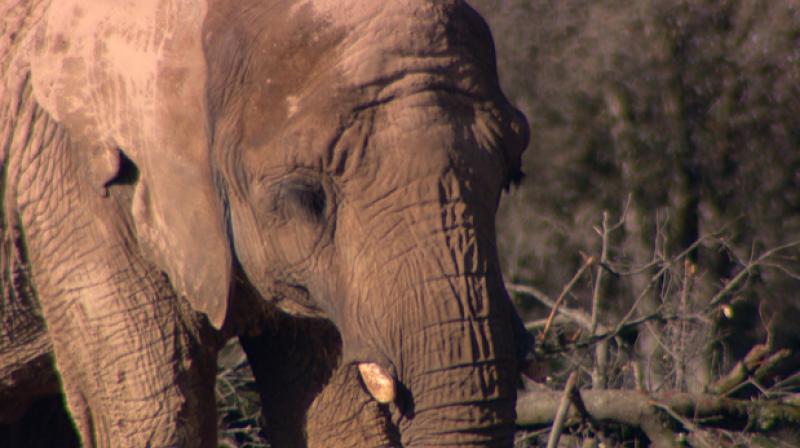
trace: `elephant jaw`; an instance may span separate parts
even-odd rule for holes
[[[394,401],[396,393],[396,388],[394,378],[382,367],[375,363],[359,363],[358,367],[363,383],[370,394],[378,403],[386,404]]]

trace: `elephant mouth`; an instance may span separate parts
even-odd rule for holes
[[[326,317],[326,313],[320,308],[307,288],[299,284],[283,282],[276,282],[272,287],[269,293],[274,304],[280,309],[290,315],[301,317],[322,318]]]

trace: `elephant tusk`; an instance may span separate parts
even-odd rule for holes
[[[363,382],[369,392],[376,401],[385,404],[394,401],[395,397],[395,382],[391,375],[388,374],[385,369],[375,363],[360,363],[358,366]]]

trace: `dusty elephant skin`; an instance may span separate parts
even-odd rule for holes
[[[97,0],[0,2],[0,110],[2,161],[3,293],[0,320],[0,424],[12,424],[37,398],[60,391],[85,446],[215,446],[214,380],[217,350],[228,337],[239,336],[258,381],[268,435],[276,446],[511,446],[519,356],[526,349],[525,333],[503,287],[495,245],[494,216],[502,191],[520,178],[519,163],[528,138],[526,120],[506,101],[498,86],[490,33],[478,14],[460,1],[238,1],[144,0],[129,4]]]

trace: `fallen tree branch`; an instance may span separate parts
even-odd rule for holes
[[[707,428],[711,427],[750,432],[770,432],[785,428],[796,428],[800,423],[800,404],[791,401],[769,400],[736,400],[708,394],[668,393],[648,395],[629,390],[582,390],[580,394],[586,411],[595,422],[622,424],[642,429],[656,446],[672,446],[670,439],[675,440],[675,432],[689,430],[669,414],[674,413],[693,424],[697,428]],[[544,427],[552,424],[563,395],[563,391],[537,391],[520,394],[517,401],[517,425],[521,427]],[[565,423],[567,427],[579,424],[583,418],[573,406]],[[664,407],[670,408],[671,412],[665,412]]]

